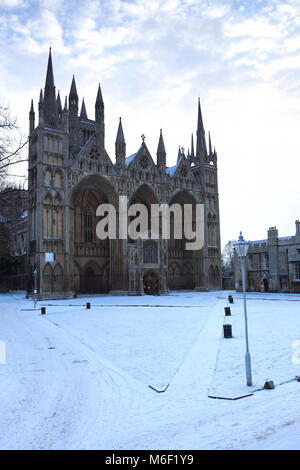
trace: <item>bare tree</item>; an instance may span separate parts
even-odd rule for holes
[[[223,274],[227,276],[232,276],[234,273],[234,246],[235,240],[231,240],[227,242],[227,243],[224,247],[223,251],[222,252],[223,270]]]
[[[9,108],[0,104],[0,189],[6,186],[7,179],[10,167],[12,166],[28,160],[24,155],[24,149],[28,142],[20,133],[16,123],[16,119],[10,116]]]

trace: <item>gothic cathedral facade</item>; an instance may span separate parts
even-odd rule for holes
[[[184,149],[179,149],[176,166],[166,167],[166,154],[162,132],[159,137],[156,164],[143,140],[135,155],[126,156],[126,145],[120,118],[115,145],[115,163],[105,150],[104,102],[99,84],[95,105],[95,120],[88,119],[84,99],[79,114],[79,102],[74,75],[69,95],[62,106],[60,94],[55,91],[51,52],[50,50],[44,91],[40,91],[37,126],[32,100],[29,116],[29,171],[28,252],[28,270],[32,280],[34,269],[37,273],[37,290],[40,298],[55,297],[69,297],[78,294],[102,293],[142,295],[151,287],[151,292],[165,294],[172,290],[198,290],[222,289],[217,154],[212,148],[210,137],[207,149],[200,104],[198,102],[198,123],[195,149],[192,134],[191,149],[185,154]],[[160,236],[155,240],[107,239],[102,241],[96,237],[96,208],[104,202],[113,204],[118,214],[120,195],[128,197],[128,206],[134,202],[143,203],[148,207],[152,204],[200,204],[204,205],[205,240],[203,248],[197,251],[185,250],[184,240],[175,239],[165,240]]]

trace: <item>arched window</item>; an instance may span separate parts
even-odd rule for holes
[[[84,217],[84,241],[87,242],[92,242],[93,240],[93,221],[92,212],[90,208],[88,208],[85,210]]]
[[[265,254],[265,264],[267,271],[269,268],[269,258],[268,254]]]
[[[158,256],[157,243],[150,241],[148,241],[144,243],[143,248],[143,263],[146,264],[157,264],[158,262]]]

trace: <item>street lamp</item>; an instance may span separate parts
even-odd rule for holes
[[[248,242],[244,240],[242,233],[241,231],[238,242],[234,243],[234,247],[240,260],[242,268],[242,279],[243,289],[244,309],[245,325],[246,347],[245,363],[246,367],[246,371],[247,385],[252,386],[251,358],[249,350],[248,333],[247,311],[246,302],[246,297],[245,274],[245,261],[249,246]]]
[[[37,270],[35,269],[33,273],[34,287],[34,309],[36,306],[36,302],[37,286]]]

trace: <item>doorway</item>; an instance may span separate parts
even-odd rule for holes
[[[143,279],[144,293],[148,295],[159,295],[159,278],[157,274],[155,272],[151,271],[144,274]]]
[[[264,292],[268,292],[269,290],[269,283],[267,279],[265,277],[263,280],[264,290]]]

